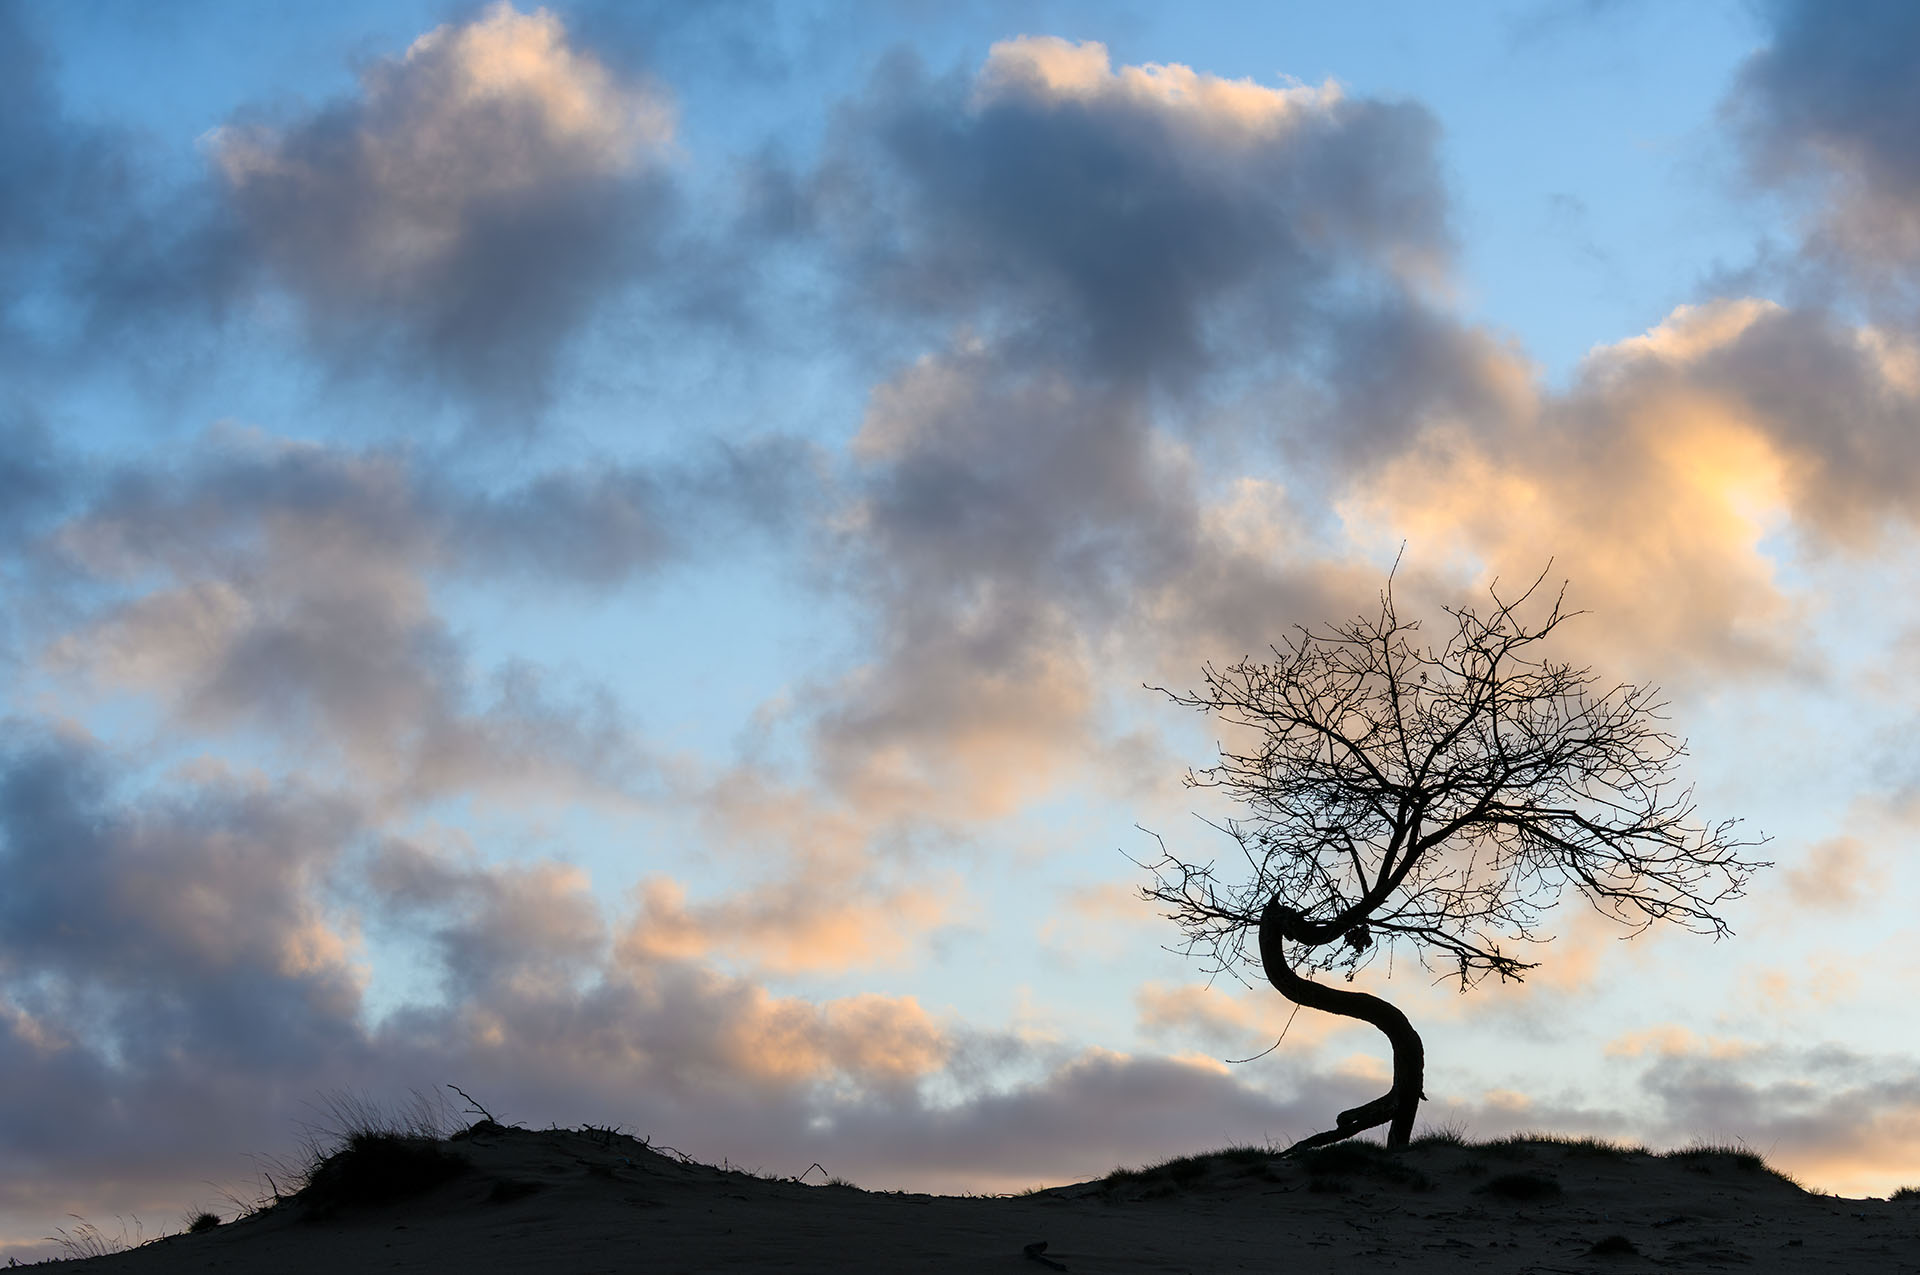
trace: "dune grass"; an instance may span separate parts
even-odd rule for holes
[[[350,1092],[323,1096],[314,1119],[304,1126],[303,1158],[290,1175],[290,1191],[275,1187],[275,1202],[292,1199],[324,1213],[347,1207],[380,1206],[415,1197],[466,1173],[469,1162],[446,1145],[450,1132],[460,1123],[448,1103],[437,1096],[415,1091],[409,1103],[392,1112]]]
[[[292,1198],[322,1211],[349,1206],[381,1206],[412,1198],[465,1174],[470,1168],[468,1161],[435,1139],[377,1131],[353,1131],[341,1146],[319,1159]]]
[[[57,1226],[55,1235],[45,1238],[61,1247],[67,1260],[74,1260],[110,1256],[139,1246],[145,1242],[144,1231],[137,1216],[134,1217],[135,1233],[130,1238],[127,1233],[125,1219],[120,1219],[121,1227],[118,1236],[109,1236],[93,1223],[78,1214],[71,1214],[74,1224],[71,1230]]]
[[[1542,1145],[1559,1148],[1573,1154],[1609,1157],[1652,1156],[1653,1152],[1643,1145],[1623,1142],[1590,1135],[1571,1135],[1539,1131],[1523,1131],[1490,1140],[1479,1145],[1496,1154],[1504,1152],[1525,1154]]]
[[[1721,1163],[1747,1171],[1762,1171],[1768,1168],[1762,1156],[1743,1146],[1720,1144],[1699,1144],[1663,1153],[1663,1157],[1694,1169],[1709,1171]]]
[[[1433,1185],[1427,1175],[1381,1144],[1369,1141],[1351,1140],[1309,1150],[1294,1158],[1309,1172],[1309,1191],[1338,1192],[1353,1178],[1383,1183],[1418,1191],[1432,1190]]]
[[[1120,1167],[1113,1170],[1102,1180],[1109,1185],[1136,1183],[1158,1184],[1165,1183],[1184,1185],[1200,1180],[1215,1166],[1223,1166],[1259,1170],[1279,1154],[1273,1147],[1240,1145],[1226,1147],[1214,1152],[1176,1157],[1135,1168]]]
[[[1474,1189],[1479,1192],[1519,1202],[1550,1200],[1561,1190],[1551,1175],[1527,1167],[1496,1174],[1493,1162],[1539,1165],[1542,1155],[1622,1160],[1665,1161],[1704,1175],[1764,1173],[1804,1191],[1806,1187],[1743,1144],[1703,1142],[1663,1151],[1603,1137],[1527,1130],[1478,1142],[1469,1139],[1462,1128],[1445,1126],[1424,1131],[1411,1140],[1406,1153],[1389,1150],[1380,1142],[1360,1137],[1292,1154],[1277,1146],[1230,1146],[1215,1152],[1176,1157],[1135,1168],[1118,1167],[1101,1180],[1108,1187],[1137,1183],[1169,1190],[1195,1185],[1211,1177],[1234,1177],[1236,1168],[1246,1174],[1274,1176],[1280,1163],[1295,1164],[1307,1171],[1311,1191],[1339,1193],[1352,1190],[1361,1181],[1418,1190],[1432,1189],[1433,1183],[1416,1162],[1425,1154],[1450,1151],[1476,1153],[1455,1167],[1474,1176],[1494,1175]],[[1892,1198],[1920,1200],[1920,1187],[1906,1187]]]

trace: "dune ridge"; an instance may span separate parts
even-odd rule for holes
[[[1810,1192],[1739,1148],[1696,1148],[1661,1154],[1591,1139],[1520,1137],[1481,1143],[1432,1134],[1401,1152],[1353,1141],[1290,1156],[1263,1147],[1234,1148],[1111,1173],[1101,1179],[1009,1196],[934,1196],[778,1178],[705,1164],[610,1128],[528,1130],[483,1120],[447,1138],[361,1129],[313,1160],[298,1188],[237,1221],[157,1240],[122,1253],[63,1262],[57,1268],[139,1275],[180,1272],[499,1271],[629,1272],[784,1271],[1076,1272],[1353,1271],[1581,1272],[1603,1270],[1920,1271],[1920,1199],[1850,1200]]]

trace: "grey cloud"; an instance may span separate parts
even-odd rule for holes
[[[860,996],[811,1004],[690,963],[609,947],[609,927],[580,875],[556,863],[485,866],[387,836],[360,809],[324,793],[224,779],[158,785],[95,747],[17,729],[0,770],[0,1061],[12,1083],[0,1090],[0,1209],[14,1226],[49,1226],[67,1212],[163,1214],[210,1201],[204,1180],[245,1185],[252,1156],[286,1153],[324,1095],[348,1089],[390,1103],[453,1078],[513,1120],[622,1123],[699,1155],[793,1170],[823,1156],[869,1185],[961,1185],[1067,1179],[1222,1141],[1288,1137],[1322,1111],[1358,1099],[1364,1082],[1291,1077],[1299,1095],[1278,1099],[1237,1079],[1162,1059],[1041,1051],[1008,1037],[952,1032],[909,1001]],[[344,942],[360,926],[394,926],[421,937],[445,977],[439,992],[368,1021]],[[935,1101],[921,1083],[945,1071],[962,1095]]]
[[[813,515],[825,481],[813,450],[795,440],[775,436],[736,445],[717,444],[679,460],[646,467],[612,461],[533,473],[515,482],[491,486],[463,480],[425,453],[384,449],[360,450],[290,442],[255,434],[214,434],[202,439],[178,468],[143,465],[109,473],[84,510],[57,540],[82,569],[114,573],[135,562],[162,561],[183,571],[200,571],[232,561],[277,525],[297,521],[307,533],[380,546],[380,557],[453,573],[492,579],[509,570],[541,581],[605,587],[624,583],[672,561],[701,554],[710,541],[743,528],[787,535]]]
[[[1328,452],[1334,464],[1315,469],[1364,482],[1370,464],[1394,453],[1425,424],[1468,421],[1480,428],[1495,428],[1518,417],[1516,383],[1526,375],[1523,355],[1498,343],[1485,331],[1459,323],[1400,291],[1330,317],[1328,351],[1319,398],[1325,410],[1314,423],[1315,447],[1293,447],[1292,455],[1312,465],[1316,451]]]
[[[0,1105],[0,1207],[10,1211],[83,1188],[89,1173],[108,1192],[130,1179],[153,1183],[217,1167],[207,1148],[257,1125],[245,1104],[269,1102],[280,1085],[317,1081],[354,1052],[338,1025],[358,1009],[358,983],[335,939],[320,884],[362,828],[355,809],[324,792],[264,787],[232,779],[173,786],[136,803],[144,779],[93,746],[9,720],[0,777],[0,1063],[10,1081]]]
[[[924,359],[875,394],[855,452],[867,469],[848,544],[855,586],[879,615],[876,661],[849,679],[818,690],[821,756],[834,782],[873,794],[1003,810],[1021,790],[1079,762],[1104,709],[1095,666],[1123,667],[1122,684],[1179,675],[1228,646],[1237,654],[1260,650],[1290,620],[1315,616],[1344,570],[1289,555],[1308,535],[1290,516],[1279,488],[1255,486],[1245,528],[1201,497],[1203,474],[1182,439],[1154,427],[1147,404],[1124,392],[1024,366],[1022,358],[990,346]]]
[[[47,516],[61,507],[73,486],[58,449],[39,422],[25,411],[0,412],[0,555],[10,551],[40,525]]]
[[[697,1155],[792,1172],[817,1159],[866,1185],[959,1190],[1058,1182],[1228,1142],[1287,1141],[1372,1093],[1376,1081],[1316,1074],[1285,1058],[1230,1074],[1162,1058],[1049,1048],[993,1033],[953,1031],[906,1002],[866,996],[809,1004],[690,963],[619,950],[579,876],[557,864],[483,865],[390,837],[329,795],[222,780],[155,789],[94,748],[18,731],[0,772],[0,880],[0,1063],[15,1082],[0,1090],[0,1212],[44,1227],[68,1212],[164,1214],[209,1201],[204,1179],[244,1186],[252,1156],[287,1152],[324,1094],[351,1089],[389,1103],[452,1078],[512,1120],[620,1123]],[[355,921],[418,933],[446,976],[438,993],[368,1022],[344,950],[296,940],[326,923],[342,934]],[[1765,1137],[1778,1094],[1747,1079],[1729,1086],[1700,1069],[1655,1069],[1650,1081],[1672,1123]],[[1619,1114],[1590,1108],[1472,1106],[1478,1135],[1517,1126],[1629,1132]],[[1847,1088],[1849,1124],[1913,1101],[1912,1084],[1893,1075]],[[1854,1062],[1814,1059],[1814,1075],[1854,1075]],[[952,1081],[937,1099],[925,1080]]]
[[[606,587],[703,548],[699,538],[717,528],[786,523],[781,508],[807,499],[789,448],[719,453],[715,461],[657,473],[619,467],[551,473],[491,492],[470,490],[403,453],[343,451],[255,439],[211,442],[178,471],[129,470],[105,482],[89,509],[54,531],[46,551],[67,567],[57,589],[96,591],[91,621],[49,639],[58,662],[111,683],[155,691],[182,718],[206,727],[263,726],[291,742],[318,726],[318,743],[397,795],[447,792],[488,776],[501,783],[555,783],[622,792],[646,781],[650,763],[610,699],[592,689],[567,695],[529,664],[508,664],[487,677],[470,668],[464,648],[436,613],[429,583],[443,576],[497,579],[503,569],[551,584]]]
[[[357,94],[292,116],[245,110],[203,140],[207,169],[195,179],[170,184],[141,161],[133,135],[72,119],[64,113],[21,5],[0,11],[0,116],[0,324],[9,348],[71,367],[111,351],[116,366],[170,367],[239,320],[271,332],[278,313],[292,315],[294,339],[340,376],[388,373],[397,384],[451,388],[487,423],[525,428],[549,395],[555,368],[570,340],[621,291],[666,269],[661,245],[676,217],[677,195],[663,159],[671,145],[672,109],[663,90],[640,72],[614,73],[573,40],[548,10],[522,15],[503,4],[424,35],[402,54],[368,63]],[[14,311],[23,299],[35,302],[32,324]]]
[[[127,780],[108,759],[87,743],[49,737],[27,723],[11,719],[7,730],[13,741],[0,765],[0,823],[5,839],[4,946],[10,973],[41,971],[110,979],[138,992],[149,975],[192,979],[230,977],[243,988],[248,967],[299,971],[308,961],[298,946],[302,933],[321,922],[306,887],[360,827],[353,807],[323,793],[277,791],[235,780],[184,789],[144,807],[138,819],[116,816],[115,783]],[[314,966],[333,979],[343,973],[316,959]]]
[[[55,646],[55,658],[106,684],[155,693],[174,721],[206,730],[261,728],[297,757],[335,758],[359,779],[396,799],[418,800],[469,789],[495,794],[530,789],[629,794],[649,781],[650,761],[606,695],[559,696],[533,666],[509,663],[487,679],[471,669],[461,642],[426,607],[424,592],[408,572],[377,563],[377,545],[349,545],[344,553],[315,552],[282,540],[233,576],[183,581],[108,610],[99,622]]]
[[[582,875],[553,864],[488,869],[456,863],[418,845],[395,839],[382,845],[367,863],[364,884],[368,909],[409,930],[429,925],[451,1001],[501,992],[536,976],[543,988],[567,987],[575,978],[596,972],[609,948],[609,933]]]
[[[1165,677],[1203,656],[1255,651],[1344,585],[1345,569],[1297,552],[1329,512],[1318,496],[1328,478],[1367,468],[1430,420],[1513,412],[1507,352],[1434,311],[1424,292],[1446,267],[1449,241],[1433,119],[1417,106],[1359,99],[1331,87],[1273,89],[1170,67],[1112,67],[1102,47],[1025,37],[996,46],[978,75],[936,78],[897,58],[842,115],[822,166],[804,175],[763,163],[758,186],[767,233],[821,234],[839,255],[862,315],[926,320],[908,331],[939,345],[876,389],[853,454],[859,469],[845,550],[851,583],[878,615],[875,663],[816,693],[820,752],[831,779],[844,788],[1002,810],[1015,793],[988,773],[1025,772],[1032,785],[1082,752],[1106,708],[1094,667],[1120,671],[1121,683]],[[1233,463],[1275,479],[1227,490],[1211,481]]]
[[[0,355],[11,374],[24,375],[61,344],[46,322],[74,324],[83,319],[60,304],[72,283],[88,274],[93,259],[126,231],[121,219],[137,185],[125,137],[70,118],[56,97],[46,53],[31,25],[31,11],[25,4],[0,5],[0,337]],[[30,321],[29,308],[40,312]]]
[[[887,1180],[950,1189],[987,1177],[1009,1184],[1034,1185],[1095,1178],[1117,1167],[1235,1144],[1284,1144],[1315,1129],[1328,1110],[1365,1099],[1369,1084],[1295,1075],[1291,1092],[1280,1098],[1248,1080],[1164,1058],[1121,1056],[1097,1051],[1058,1061],[1034,1082],[973,1097],[949,1109],[924,1112],[911,1121],[884,1111],[838,1117],[834,1132],[855,1165],[889,1173]]]
[[[998,351],[979,351],[924,362],[878,394],[860,443],[874,462],[864,504],[866,541],[900,577],[966,596],[992,580],[1004,587],[1036,572],[1048,573],[1047,587],[1091,610],[1108,611],[1122,603],[1129,576],[1161,576],[1187,563],[1197,511],[1190,473],[1171,452],[1156,456],[1146,407],[1125,395],[1090,388],[1057,374],[1022,375],[1005,367]]]
[[[571,580],[597,587],[615,585],[671,561],[706,556],[711,546],[741,531],[792,536],[816,517],[831,484],[820,454],[799,440],[775,436],[736,445],[715,443],[699,454],[649,468],[624,464],[538,474],[513,487],[489,492],[438,491],[433,494],[447,524],[449,546],[466,569],[489,572],[515,567],[541,578]]]
[[[244,1178],[247,1157],[286,1147],[301,1105],[342,1087],[384,1093],[398,1074],[434,1089],[448,1075],[494,1081],[508,1104],[548,1082],[564,1094],[578,1071],[606,1067],[587,1089],[605,1121],[640,1100],[656,1116],[701,1092],[695,1078],[720,1076],[749,1091],[759,1084],[726,1034],[740,1015],[767,1017],[759,991],[691,968],[621,972],[594,941],[605,931],[582,883],[550,865],[489,870],[451,864],[378,838],[360,809],[327,794],[229,779],[156,784],[85,742],[53,738],[10,720],[0,780],[0,1060],[10,1081],[0,1093],[0,1209],[13,1225],[50,1225],[67,1211],[180,1209],[182,1183]],[[371,889],[385,892],[384,916],[427,929],[453,975],[446,1000],[411,1006],[377,1029],[364,1021],[343,906]]]
[[[1680,1052],[1661,1058],[1642,1075],[1642,1088],[1657,1101],[1662,1131],[1670,1143],[1737,1140],[1814,1185],[1832,1189],[1835,1182],[1909,1172],[1912,1164],[1912,1131],[1920,1125],[1920,1069],[1911,1058],[1865,1056],[1842,1048],[1818,1046],[1754,1049],[1727,1059]]]
[[[361,95],[278,128],[243,122],[220,131],[213,147],[229,207],[250,253],[303,304],[314,335],[346,365],[418,363],[484,395],[519,402],[540,398],[559,347],[601,300],[649,266],[669,190],[656,156],[671,134],[671,111],[652,86],[618,81],[590,55],[571,46],[548,10],[522,16],[503,5],[420,38],[402,58],[380,61],[363,72]]]
[[[432,587],[445,580],[510,581],[563,594],[619,588],[747,534],[805,532],[822,481],[811,450],[783,438],[709,451],[651,467],[615,463],[532,473],[509,483],[476,487],[422,454],[289,443],[255,434],[203,438],[176,467],[141,466],[114,471],[98,481],[74,516],[45,530],[31,553],[35,584],[48,603],[19,636],[44,644],[58,666],[110,684],[155,692],[183,720],[214,729],[259,725],[287,741],[307,736],[398,796],[448,792],[480,778],[627,793],[648,783],[652,764],[608,695],[589,686],[572,692],[524,661],[478,671],[437,610]]]
[[[0,338],[0,361],[18,385],[57,389],[63,378],[106,361],[117,369],[170,367],[245,296],[254,267],[246,260],[236,226],[205,182],[171,188],[157,177],[137,125],[105,123],[80,117],[60,99],[49,63],[55,52],[41,43],[30,4],[0,5]]]
[[[1801,0],[1772,0],[1763,6],[1772,41],[1745,64],[1727,108],[1742,132],[1754,174],[1762,182],[1795,185],[1808,181],[1826,200],[1813,248],[1838,254],[1859,268],[1857,277],[1872,282],[1877,267],[1892,265],[1908,270],[1920,262],[1920,151],[1912,142],[1920,124],[1920,12],[1898,0],[1856,0],[1840,5]],[[1911,273],[1895,276],[1911,287]]]
[[[1435,124],[1420,107],[1298,91],[1295,108],[1262,96],[1257,120],[1240,118],[1235,105],[1182,105],[1139,81],[1101,72],[1084,92],[1051,91],[1040,73],[1020,65],[1018,48],[1065,49],[1064,41],[1031,41],[999,46],[981,76],[930,78],[905,56],[888,64],[868,98],[846,110],[826,166],[799,184],[775,171],[762,176],[766,213],[775,222],[817,224],[843,246],[861,288],[880,305],[943,319],[975,315],[1010,326],[1022,348],[1123,380],[1152,376],[1182,383],[1221,354],[1294,350],[1313,341],[1318,323],[1354,279],[1393,277],[1406,268],[1436,269],[1447,253],[1444,198],[1434,154]],[[1236,84],[1246,96],[1269,92]]]

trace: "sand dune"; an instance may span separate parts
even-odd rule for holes
[[[1351,1142],[1295,1161],[1252,1150],[1225,1152],[1015,1197],[952,1197],[880,1192],[765,1178],[681,1160],[614,1132],[504,1129],[486,1122],[445,1142],[376,1138],[324,1162],[298,1196],[218,1229],[171,1237],[125,1253],[59,1264],[55,1269],[153,1275],[181,1272],[826,1272],[1229,1272],[1565,1272],[1673,1270],[1920,1272],[1920,1200],[1853,1200],[1808,1193],[1752,1158],[1719,1151],[1657,1156],[1577,1142],[1523,1141],[1469,1145],[1433,1140],[1396,1155]]]

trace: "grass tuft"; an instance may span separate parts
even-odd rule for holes
[[[1651,1151],[1642,1145],[1617,1142],[1609,1139],[1587,1135],[1569,1135],[1549,1132],[1524,1131],[1491,1140],[1483,1145],[1489,1151],[1512,1158],[1529,1159],[1539,1146],[1556,1147],[1573,1154],[1618,1158],[1651,1155]]]
[[[1664,1157],[1696,1172],[1711,1174],[1715,1167],[1729,1167],[1748,1172],[1766,1171],[1767,1167],[1763,1158],[1746,1147],[1740,1145],[1704,1143],[1668,1152]]]
[[[1920,1187],[1910,1186],[1901,1186],[1894,1191],[1888,1199],[1894,1201],[1920,1201]]]
[[[188,1234],[202,1234],[217,1228],[223,1223],[219,1216],[209,1211],[200,1211],[191,1217],[187,1227]]]
[[[78,1214],[70,1214],[76,1224],[71,1232],[64,1228],[56,1228],[56,1234],[45,1238],[64,1249],[67,1260],[103,1257],[120,1253],[144,1243],[143,1228],[134,1214],[136,1235],[130,1240],[126,1233],[125,1219],[121,1219],[121,1231],[118,1236],[109,1237],[90,1221]]]
[[[1453,1129],[1438,1129],[1425,1132],[1411,1139],[1409,1145],[1414,1148],[1424,1149],[1440,1147],[1462,1148],[1468,1145],[1464,1133]]]
[[[1277,1154],[1272,1148],[1240,1144],[1201,1154],[1175,1157],[1138,1168],[1117,1167],[1102,1180],[1110,1187],[1126,1184],[1148,1184],[1165,1190],[1192,1185],[1205,1177],[1212,1168],[1238,1168],[1243,1176],[1260,1172]]]
[[[415,1197],[466,1173],[471,1168],[465,1158],[446,1149],[438,1141],[407,1134],[361,1130],[349,1134],[344,1145],[318,1161],[293,1198],[322,1209],[344,1206],[380,1206]]]

